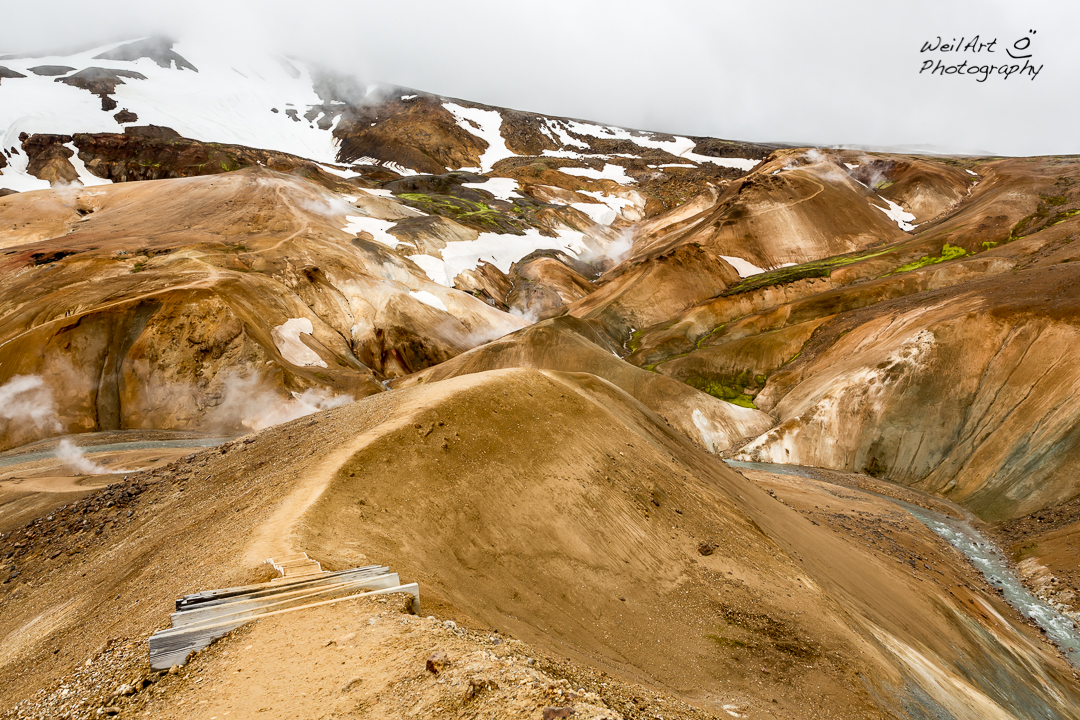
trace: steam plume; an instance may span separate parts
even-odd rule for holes
[[[56,414],[56,405],[51,389],[39,375],[17,375],[0,387],[0,418],[17,423],[33,423],[38,429],[53,433],[59,433],[64,429]],[[117,468],[107,468],[86,458],[82,450],[68,438],[63,438],[55,450],[56,458],[80,475],[95,475],[134,471]]]
[[[59,433],[63,428],[56,417],[56,409],[51,390],[40,376],[32,375],[16,375],[0,388],[0,418],[17,422],[31,422],[39,429]]]
[[[222,401],[208,419],[213,424],[228,427],[239,426],[256,431],[321,411],[331,409],[355,401],[351,395],[338,395],[325,388],[312,388],[300,393],[292,392],[290,398],[284,398],[266,387],[258,375],[243,375],[233,373],[224,377]]]

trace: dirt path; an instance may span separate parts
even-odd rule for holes
[[[294,489],[282,502],[272,516],[255,531],[245,553],[244,560],[247,565],[256,565],[275,555],[307,551],[296,544],[296,533],[298,524],[306,512],[320,497],[341,466],[368,444],[407,425],[414,415],[454,394],[483,383],[485,379],[481,373],[459,377],[430,386],[423,386],[424,393],[412,388],[398,391],[399,396],[390,395],[393,403],[385,419],[357,436],[350,442],[344,443],[310,469],[297,482]]]

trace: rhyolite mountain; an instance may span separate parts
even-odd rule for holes
[[[173,570],[162,574],[134,565],[101,581],[123,605],[195,591],[188,557],[167,554],[195,526],[217,542],[206,556],[219,587],[240,583],[270,552],[309,551],[333,568],[379,561],[413,574],[446,608],[728,717],[749,705],[761,717],[1075,717],[1079,693],[1071,670],[960,564],[948,564],[932,536],[905,529],[897,563],[810,512],[851,498],[823,495],[797,511],[726,468],[715,455],[867,474],[952,500],[986,521],[1022,520],[1080,496],[1079,256],[1080,159],[957,157],[789,147],[656,133],[508,109],[353,78],[294,58],[235,56],[219,48],[148,37],[64,54],[0,56],[0,386],[34,376],[48,389],[49,423],[0,412],[0,451],[59,435],[131,429],[261,433],[152,473],[146,512],[171,519],[155,527],[115,523],[87,553],[105,563],[123,551]],[[84,644],[153,630],[162,609],[142,606],[125,629],[93,623],[102,606],[74,559],[2,604],[0,665],[43,663],[0,697],[15,701],[71,670],[48,656],[53,637]],[[40,636],[27,628],[67,582],[75,589],[65,615]],[[320,409],[316,425],[277,423]],[[251,530],[253,545],[228,533],[233,522]],[[880,527],[904,525],[886,512]]]

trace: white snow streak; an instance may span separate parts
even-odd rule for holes
[[[326,368],[327,365],[316,352],[303,343],[300,339],[301,334],[312,335],[313,327],[311,320],[306,318],[291,318],[281,325],[274,327],[271,332],[275,345],[285,360],[294,365],[302,367],[315,366]]]
[[[462,187],[485,190],[493,194],[497,199],[507,201],[514,197],[521,197],[518,192],[519,186],[517,181],[510,178],[493,177],[482,183],[463,183]]]
[[[882,208],[876,205],[873,206],[885,213],[890,219],[897,223],[898,227],[903,231],[908,232],[912,231],[915,227],[910,221],[915,220],[917,216],[905,210],[899,205],[885,198],[879,197],[882,201],[888,204],[888,208]]]
[[[452,113],[458,125],[471,134],[485,141],[488,146],[480,158],[480,172],[489,172],[495,163],[505,158],[517,156],[508,149],[501,134],[502,117],[498,111],[464,107],[453,103],[443,103],[443,107]]]
[[[346,216],[346,224],[342,230],[349,234],[358,235],[364,231],[370,233],[376,241],[395,249],[401,241],[387,231],[396,224],[392,221],[388,221],[366,216]]]
[[[422,291],[410,291],[409,295],[421,302],[429,306],[445,312],[447,312],[447,307],[443,301],[432,293],[420,290]]]
[[[560,238],[543,237],[535,228],[529,228],[524,236],[508,234],[482,233],[477,240],[450,242],[441,250],[442,260],[426,255],[409,255],[409,259],[418,264],[433,281],[447,287],[453,287],[455,277],[464,270],[476,268],[482,262],[489,262],[505,273],[509,272],[511,265],[533,251],[541,249],[556,249],[576,255],[585,249],[582,241],[584,233],[567,229],[559,232]]]

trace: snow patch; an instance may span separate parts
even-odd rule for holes
[[[349,170],[343,170],[319,163],[320,168],[329,173],[346,179],[358,177],[358,174]]]
[[[26,154],[20,150],[18,155],[12,155],[8,160],[8,165],[0,171],[0,187],[22,192],[45,189],[49,189],[51,185],[48,181],[40,179],[27,172],[27,168],[29,160]],[[14,147],[5,136],[3,147]]]
[[[434,282],[447,287],[453,287],[452,279],[447,278],[447,273],[446,266],[442,259],[433,256],[422,254],[407,256],[411,260],[424,271],[427,276]]]
[[[739,158],[723,158],[704,155],[693,152],[697,144],[693,139],[674,135],[672,140],[655,140],[651,134],[638,135],[622,128],[570,121],[566,121],[568,129],[580,135],[606,139],[628,140],[646,149],[659,149],[697,164],[708,162],[718,165],[748,171],[758,164],[758,160]]]
[[[418,171],[411,169],[392,161],[387,161],[383,162],[378,162],[375,164],[393,171],[402,176],[410,176],[419,175]]]
[[[737,257],[720,255],[719,257],[726,261],[733,266],[742,278],[748,277],[766,272],[766,270],[758,267],[745,260]],[[784,263],[777,266],[777,268],[787,267],[796,265],[793,263]]]
[[[979,174],[969,169],[965,169],[965,173],[966,172],[969,174],[977,177],[978,175]]]
[[[749,262],[738,257],[720,255],[720,257],[734,267],[741,278],[745,278],[751,276],[763,273],[765,270],[756,266]]]
[[[407,256],[423,269],[430,279],[446,287],[453,287],[456,276],[465,270],[476,268],[483,261],[489,262],[503,272],[508,273],[512,264],[532,252],[542,249],[560,250],[577,255],[586,249],[583,243],[584,233],[567,229],[561,230],[557,238],[545,237],[534,228],[529,228],[523,236],[482,232],[476,240],[451,242],[441,250],[442,260],[428,255],[413,255]]]
[[[587,215],[594,223],[605,225],[610,225],[615,221],[618,216],[618,212],[606,204],[600,203],[572,203],[571,206]]]
[[[441,299],[429,292],[420,290],[422,291],[410,291],[409,295],[421,302],[429,306],[447,313],[447,307]]]
[[[875,205],[873,206],[885,213],[890,219],[897,223],[898,227],[905,232],[910,232],[916,227],[910,222],[916,219],[915,215],[905,210],[899,205],[889,200],[879,196],[880,199],[888,205],[887,209]]]
[[[4,60],[4,64],[28,77],[0,85],[0,133],[4,133],[3,147],[15,145],[20,132],[64,134],[104,132],[123,133],[123,126],[114,119],[114,111],[102,112],[100,99],[85,90],[27,72],[30,66],[50,64],[138,71],[146,80],[126,78],[113,95],[119,106],[139,115],[139,125],[153,124],[172,128],[185,137],[280,151],[323,162],[335,163],[337,147],[332,132],[336,117],[327,130],[318,127],[319,120],[296,122],[284,114],[266,112],[267,108],[287,105],[302,109],[324,104],[314,90],[310,71],[299,62],[283,63],[271,55],[243,54],[215,44],[201,44],[183,41],[173,48],[199,68],[199,72],[160,67],[147,57],[134,61],[95,59],[95,55],[124,43],[114,43],[67,56]]]
[[[566,130],[562,121],[550,119],[546,119],[545,123],[550,133],[554,133],[558,141],[564,146],[577,147],[585,149],[589,148],[589,145],[569,135]]]
[[[388,230],[395,225],[395,222],[383,220],[366,216],[349,216],[345,218],[347,224],[341,229],[346,233],[357,235],[364,231],[370,233],[376,241],[395,249],[401,241],[393,235],[389,234]]]
[[[607,164],[606,163],[603,170],[596,170],[592,168],[560,168],[559,171],[566,174],[597,179],[605,179],[612,180],[621,184],[633,184],[637,182],[627,174],[625,168],[619,165]]]
[[[112,184],[111,180],[98,177],[90,172],[86,167],[84,162],[79,158],[78,149],[73,142],[63,145],[73,151],[73,156],[69,159],[77,174],[80,182],[85,186],[107,185]]]
[[[282,356],[287,362],[300,367],[316,366],[326,368],[327,365],[316,352],[303,343],[300,339],[301,334],[312,335],[313,327],[311,320],[306,318],[291,318],[281,325],[274,327],[271,332],[275,345]]]
[[[462,187],[485,190],[491,193],[499,200],[510,201],[512,197],[522,197],[518,192],[519,186],[517,181],[510,178],[493,177],[482,183],[463,183]]]
[[[508,149],[501,134],[502,116],[498,111],[464,107],[456,104],[447,102],[442,105],[451,113],[460,127],[475,136],[485,141],[488,146],[480,159],[480,172],[489,172],[494,164],[503,159],[517,156]]]
[[[609,195],[596,191],[587,191],[581,190],[580,194],[590,196],[611,207],[618,212],[622,212],[624,208],[637,206],[634,201],[621,197]]]

